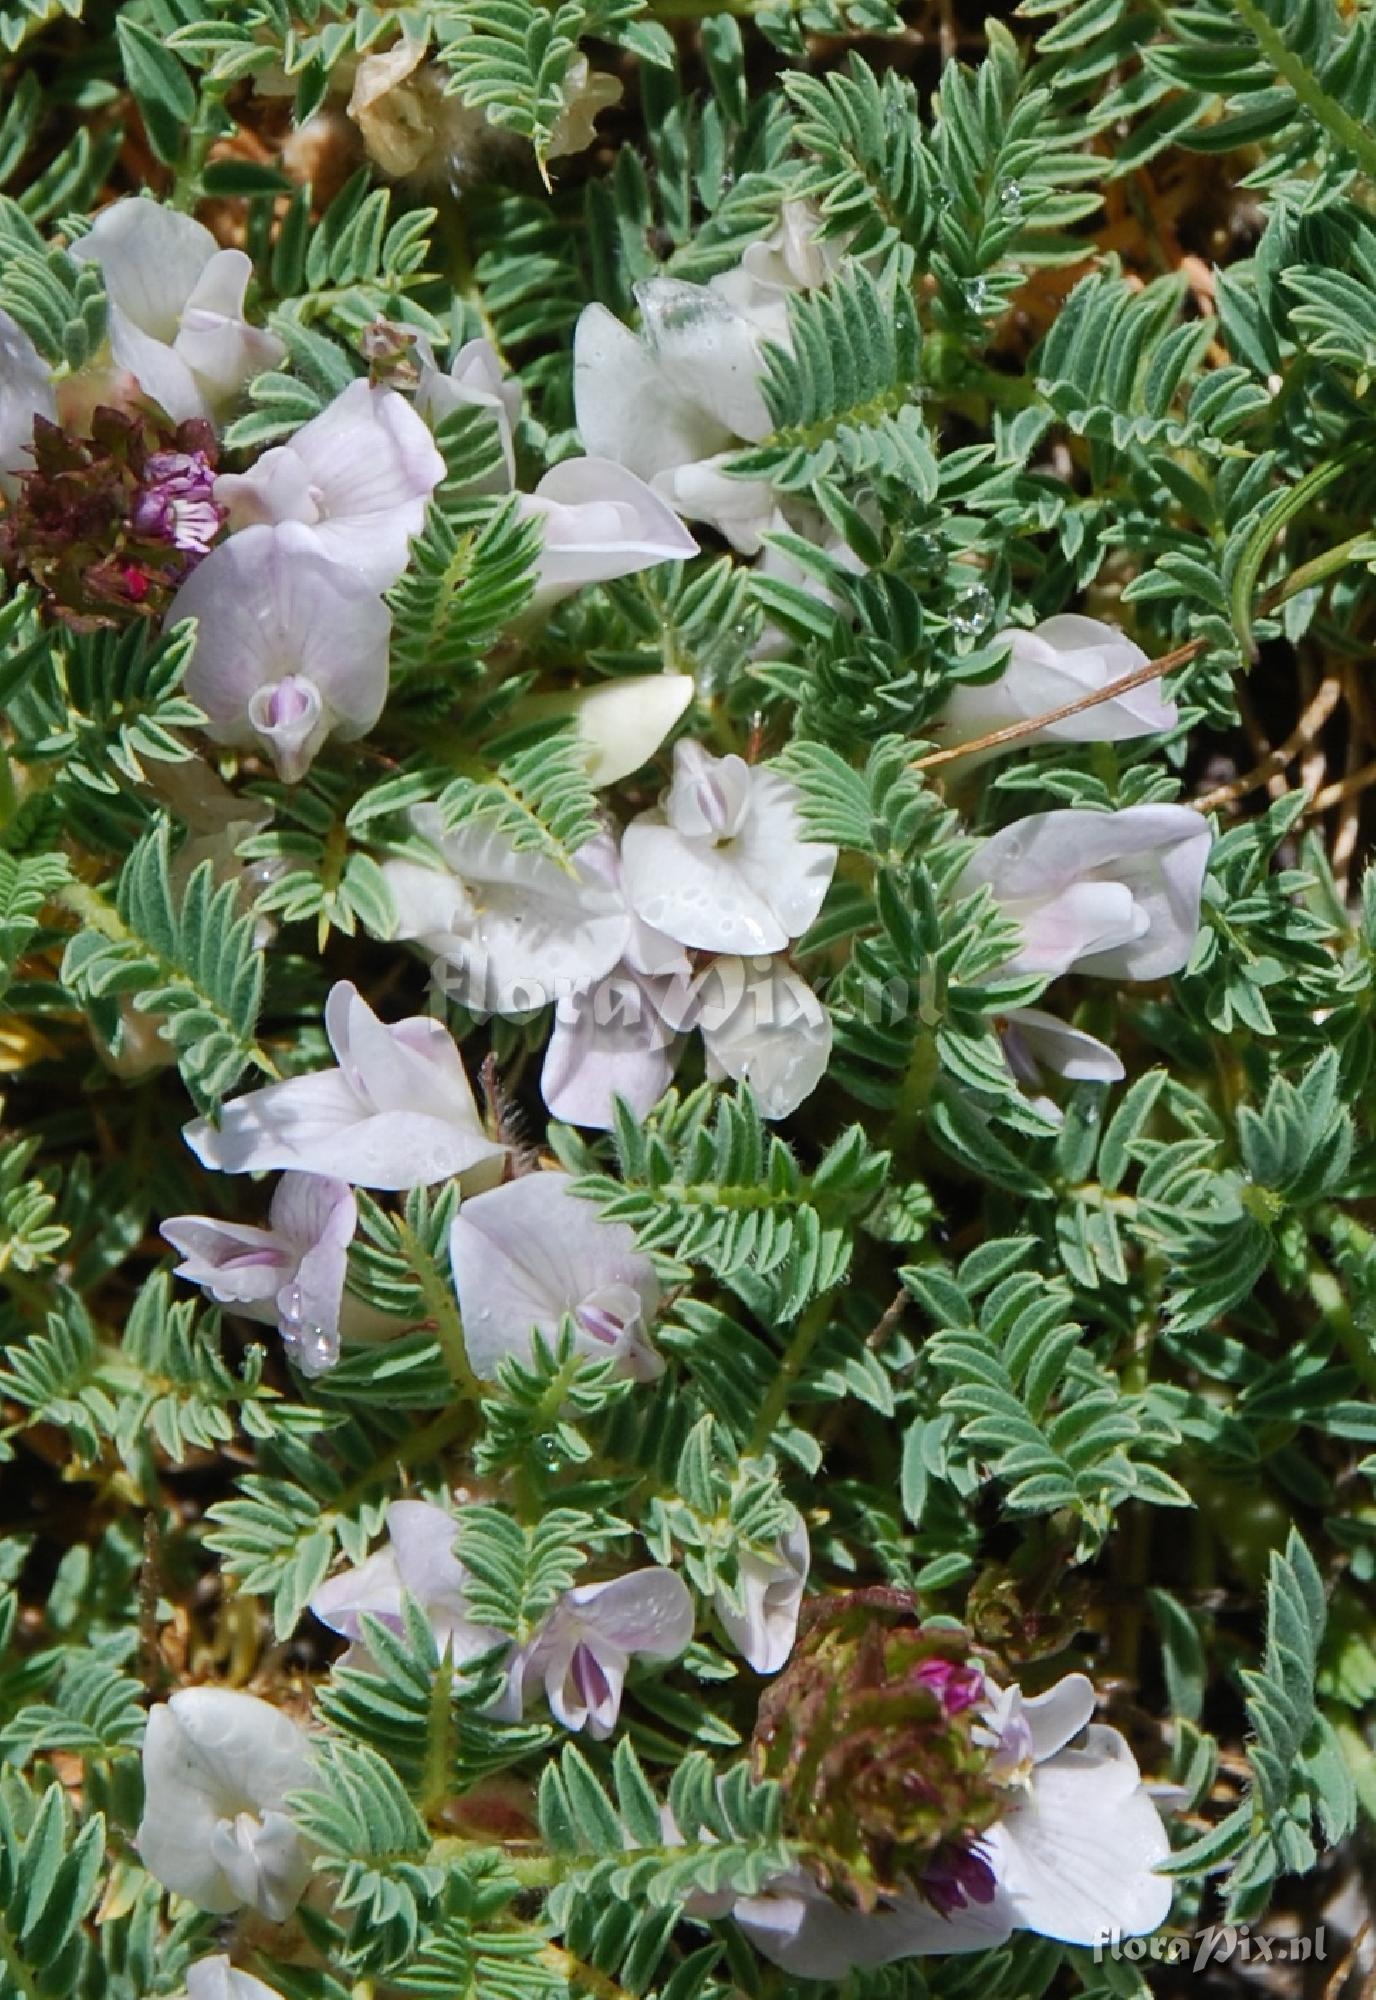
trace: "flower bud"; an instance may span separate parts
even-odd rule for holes
[[[913,1884],[938,1908],[988,1900],[987,1868],[975,1850],[980,1835],[1000,1814],[999,1793],[989,1771],[990,1751],[977,1726],[985,1679],[967,1634],[959,1627],[922,1620],[912,1594],[879,1586],[813,1601],[792,1660],[762,1700],[753,1744],[757,1774],[781,1782],[788,1832],[804,1846],[820,1876],[865,1909]]]

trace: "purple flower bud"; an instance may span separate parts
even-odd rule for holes
[[[169,451],[151,453],[144,466],[144,481],[133,506],[132,524],[136,533],[148,539],[164,541],[179,549],[199,557],[208,551],[223,523],[226,514],[213,498],[215,473],[204,452]]]
[[[954,1717],[984,1699],[984,1674],[977,1668],[936,1656],[923,1661],[917,1668],[914,1679],[938,1694],[945,1715]]]
[[[990,1864],[978,1847],[952,1842],[943,1844],[921,1879],[921,1893],[945,1917],[972,1904],[990,1904],[997,1893],[997,1881]]]

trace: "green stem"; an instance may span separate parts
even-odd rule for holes
[[[1337,1276],[1325,1266],[1310,1269],[1307,1282],[1310,1296],[1355,1371],[1367,1389],[1376,1394],[1376,1346],[1356,1321],[1341,1283]]]
[[[881,1143],[901,1161],[911,1149],[933,1089],[940,1075],[940,1062],[934,1026],[924,1022],[918,1027],[909,1061],[901,1079],[893,1110]],[[924,1007],[920,997],[919,1011]]]
[[[185,146],[175,171],[170,200],[171,207],[186,212],[193,210],[202,193],[202,178],[211,145],[223,128],[218,97],[208,92],[203,98],[196,118],[188,132]]]
[[[833,1301],[838,1287],[832,1287],[818,1296],[802,1316],[792,1339],[781,1360],[779,1370],[761,1406],[747,1449],[747,1455],[758,1455],[767,1448],[776,1426],[786,1410],[790,1394],[813,1348],[829,1323]]]
[[[383,1469],[399,1471],[412,1465],[423,1464],[437,1456],[445,1445],[458,1441],[469,1427],[470,1413],[468,1405],[459,1404],[447,1410],[428,1425],[389,1447],[385,1461],[375,1460],[339,1493],[324,1518],[330,1521],[346,1517],[354,1505],[369,1494]]]
[[[1233,0],[1236,10],[1276,73],[1290,87],[1301,104],[1339,145],[1352,154],[1367,177],[1376,179],[1376,136],[1325,90],[1318,79],[1255,0]]]
[[[1278,605],[1322,582],[1352,562],[1376,559],[1376,538],[1369,529],[1357,533],[1292,572],[1276,600]]]
[[[468,1359],[462,1323],[451,1287],[430,1257],[424,1245],[402,1217],[395,1220],[397,1238],[408,1265],[416,1278],[452,1379],[465,1401],[476,1403],[483,1391]]]
[[[1245,650],[1251,651],[1253,643],[1253,603],[1257,581],[1268,552],[1277,534],[1303,511],[1320,494],[1351,467],[1351,452],[1317,466],[1291,486],[1276,494],[1262,510],[1233,573],[1229,591],[1233,626]]]

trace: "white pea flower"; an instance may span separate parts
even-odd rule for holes
[[[443,1023],[422,1015],[384,1025],[349,981],[334,984],[326,1001],[325,1027],[339,1066],[292,1078],[234,1098],[222,1107],[218,1125],[202,1117],[184,1127],[184,1137],[204,1166],[227,1172],[289,1169],[331,1175],[356,1187],[400,1191],[467,1174],[475,1183],[489,1178],[507,1148],[485,1136],[458,1047]]]
[[[747,1083],[758,1099],[762,1116],[771,1121],[789,1116],[820,1085],[829,1064],[834,1034],[829,1013],[807,983],[781,958],[751,959],[719,957],[686,990],[679,985],[665,1004],[670,1018],[681,1028],[696,1026],[702,1035],[708,1076]]]
[[[33,468],[31,449],[36,417],[56,422],[57,410],[50,369],[27,334],[6,310],[0,309],[0,493],[12,499],[19,490],[19,475]]]
[[[314,1773],[308,1737],[285,1713],[251,1694],[213,1687],[196,1687],[180,1691],[150,1710],[143,1749],[145,1804],[135,1843],[145,1867],[167,1888],[208,1911],[222,1915],[248,1905],[274,1922],[283,1922],[298,1902],[312,1869],[304,1837],[284,1806],[288,1794],[310,1786]]]
[[[520,498],[522,517],[541,519],[544,539],[537,569],[535,604],[541,608],[585,585],[607,582],[669,561],[682,561],[698,553],[698,545],[674,512],[644,481],[609,458],[590,457],[563,461],[544,475],[532,494]]]
[[[987,1728],[995,1738],[994,1769],[1009,1789],[1009,1808],[984,1838],[998,1890],[1015,1926],[1071,1944],[1089,1944],[1104,1929],[1130,1936],[1152,1933],[1166,1921],[1172,1898],[1172,1882],[1154,1871],[1171,1851],[1165,1826],[1126,1741],[1116,1728],[1092,1723],[1095,1693],[1087,1677],[1072,1673],[1038,1697],[1025,1698],[1019,1689],[988,1686]]]
[[[1005,969],[1054,976],[1071,970],[1105,978],[1155,980],[1177,972],[1187,963],[1198,932],[1202,886],[1213,838],[1207,821],[1192,808],[1175,805],[1140,805],[1109,813],[1072,809],[1033,814],[1011,824],[984,842],[959,877],[963,892],[988,885],[1002,909],[1022,926],[1022,942]]]
[[[308,1378],[325,1373],[338,1361],[348,1248],[357,1226],[357,1202],[347,1183],[316,1173],[285,1173],[274,1193],[266,1229],[195,1215],[175,1216],[161,1223],[160,1233],[184,1258],[174,1274],[201,1287],[210,1298],[255,1321],[277,1325],[290,1358]]]
[[[788,347],[788,292],[825,282],[835,264],[829,248],[817,241],[813,213],[800,204],[786,204],[778,228],[746,249],[740,265],[702,285],[657,276],[634,288],[641,315],[641,334],[634,334],[598,304],[584,309],[574,335],[574,388],[578,428],[589,453],[617,460],[644,480],[680,514],[718,529],[743,555],[755,556],[778,510],[778,499],[768,481],[730,476],[723,466],[742,446],[764,440],[774,426],[762,392],[766,342]]]
[[[763,1117],[773,1120],[788,1116],[816,1089],[827,1069],[832,1042],[831,1020],[820,1000],[783,959],[720,956],[696,972],[673,941],[641,923],[620,966],[601,980],[560,1000],[540,1083],[547,1107],[565,1122],[607,1130],[614,1126],[614,1099],[620,1097],[642,1118],[667,1090],[685,1034],[695,1029],[702,1034],[708,1076],[747,1082],[757,1096]]]
[[[436,850],[437,867],[399,858],[383,865],[396,916],[395,937],[418,940],[456,976],[446,975],[446,988],[475,1011],[517,1014],[530,1011],[605,974],[619,961],[632,922],[614,880],[608,836],[599,836],[576,853],[569,871],[547,854],[517,849],[505,834],[486,820],[471,820],[446,833],[438,807],[421,806],[411,816],[413,826]]]
[[[421,334],[414,343],[420,367],[414,402],[416,410],[432,426],[460,407],[486,410],[498,430],[504,466],[471,489],[480,492],[508,492],[515,487],[514,431],[521,415],[522,393],[519,378],[505,374],[497,353],[488,341],[476,338],[459,347],[446,373],[438,367],[429,340]]]
[[[797,1977],[838,1980],[855,1967],[876,1966],[912,1956],[993,1949],[1019,1928],[1072,1945],[1091,1946],[1109,1936],[1145,1936],[1159,1929],[1169,1915],[1173,1884],[1156,1871],[1171,1851],[1165,1827],[1125,1740],[1116,1729],[1091,1723],[1095,1694],[1086,1676],[1071,1674],[1034,1699],[987,1682],[978,1737],[989,1751],[989,1774],[1003,1790],[1004,1812],[962,1856],[957,1854],[927,1897],[912,1889],[870,1913],[842,1907],[801,1871],[781,1879],[759,1896],[738,1899],[732,1915],[765,1957]]]
[[[252,1975],[233,1966],[227,1956],[217,1955],[200,1959],[186,1968],[186,2000],[282,2000],[278,1991]]]
[[[291,523],[298,525],[297,547],[314,547],[321,556],[356,571],[375,592],[389,588],[406,568],[410,541],[420,532],[431,495],[444,474],[445,465],[423,420],[398,391],[356,380],[284,444],[265,451],[246,474],[222,474],[215,482],[215,500],[227,510],[231,530]]]
[[[578,428],[590,453],[613,459],[646,480],[671,467],[713,457],[743,442],[759,442],[773,425],[760,388],[764,358],[759,334],[746,317],[709,287],[658,277],[636,286],[643,332],[637,337],[598,304],[585,308],[574,335],[574,384]]]
[[[764,535],[790,526],[781,511],[775,489],[767,480],[733,476],[723,469],[729,454],[722,455],[667,468],[655,476],[652,489],[683,517],[716,529],[742,557],[757,557],[766,547]]]
[[[210,231],[190,217],[142,196],[123,199],[102,210],[89,233],[72,245],[71,256],[100,265],[108,294],[110,342],[115,364],[134,376],[142,390],[176,422],[217,415],[252,376],[275,366],[286,352],[278,336],[245,321],[245,295],[252,273],[252,262],[241,249],[220,249]]]
[[[995,681],[960,683],[950,691],[941,719],[941,741],[951,748],[1064,706],[1127,676],[1148,663],[1148,655],[1117,628],[1075,613],[1050,617],[1031,630],[1016,628],[1000,633],[992,644],[1007,643],[1011,649],[1007,664]],[[1165,698],[1158,678],[1021,737],[1020,742],[1115,742],[1171,730],[1179,720],[1176,704]]]
[[[505,1358],[530,1359],[537,1331],[552,1345],[566,1316],[573,1321],[576,1352],[591,1358],[615,1360],[617,1373],[648,1382],[663,1373],[664,1363],[649,1341],[647,1329],[659,1309],[660,1291],[651,1260],[638,1248],[634,1231],[626,1223],[603,1220],[592,1203],[572,1194],[567,1173],[533,1172],[464,1202],[451,1228],[450,1257],[470,1364],[481,1379],[493,1379]]]
[[[696,691],[693,676],[668,672],[609,680],[565,692],[532,697],[520,706],[521,720],[569,720],[586,753],[591,781],[597,787],[609,786],[643,768],[687,710]]]
[[[801,837],[795,787],[777,772],[749,765],[736,754],[715,758],[699,743],[683,740],[675,746],[674,779],[659,805],[634,819],[622,838],[622,879],[629,903],[643,920],[689,948],[731,953],[773,953],[804,932],[817,917],[837,862],[837,848]]]
[[[206,730],[213,741],[265,752],[285,783],[299,781],[328,737],[360,738],[376,723],[386,701],[391,617],[384,602],[356,571],[324,557],[300,523],[249,528],[213,550],[179,589],[168,612],[168,625],[193,616],[198,622],[195,649],[185,675],[185,691],[207,714]]]
[[[675,1572],[653,1566],[605,1582],[575,1587],[565,1593],[512,1662],[504,1695],[492,1712],[505,1720],[520,1716],[536,1688],[542,1685],[551,1710],[563,1727],[601,1740],[610,1735],[618,1719],[626,1672],[633,1656],[673,1660],[685,1650],[694,1632],[694,1609],[690,1592]]]
[[[403,1593],[414,1598],[428,1619],[439,1653],[447,1653],[457,1669],[504,1643],[502,1632],[472,1620],[467,1599],[468,1573],[454,1552],[456,1519],[444,1508],[422,1501],[397,1501],[386,1509],[387,1543],[359,1565],[350,1566],[321,1585],[310,1600],[310,1609],[321,1622],[352,1642],[348,1661],[366,1655],[360,1619],[365,1612],[397,1632],[401,1632]]]
[[[680,1029],[669,1020],[678,983],[692,971],[682,947],[633,916],[622,961],[604,977],[585,987],[572,989],[560,997],[541,1075],[541,1091],[550,1113],[567,1122],[610,1131],[614,1124],[614,1099],[623,1097],[637,1116],[644,1117],[669,1087],[681,1038]]]
[[[757,1674],[776,1674],[786,1663],[794,1645],[810,1560],[809,1536],[803,1516],[793,1509],[792,1521],[768,1557],[747,1551],[739,1558],[739,1587],[734,1596],[718,1583],[712,1605],[728,1639]]]
[[[1127,1072],[1116,1052],[1089,1034],[1038,1008],[1013,1008],[998,1018],[996,1027],[1006,1065],[1016,1080],[1033,1093],[1032,1102],[1058,1125],[1064,1120],[1058,1105],[1040,1090],[1044,1071],[1072,1082],[1114,1082],[1122,1080]]]
[[[739,265],[713,276],[708,286],[748,318],[758,331],[778,345],[788,344],[788,297],[794,293],[820,288],[837,273],[846,252],[840,239],[822,237],[823,217],[809,202],[793,200],[782,203],[778,224],[770,232],[745,246]]]

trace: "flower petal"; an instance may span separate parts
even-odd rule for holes
[[[837,865],[838,850],[829,844],[805,840],[801,834],[795,787],[775,771],[757,768],[752,771],[750,808],[736,847],[737,864],[746,880],[764,895],[790,938],[801,936],[817,918]]]
[[[1084,1729],[1091,1721],[1097,1703],[1093,1683],[1083,1674],[1073,1673],[1063,1677],[1040,1695],[1032,1697],[1021,1696],[1020,1705],[1030,1733],[1033,1757],[1038,1764],[1051,1758]]]
[[[614,1099],[620,1095],[642,1119],[666,1091],[673,1073],[678,1044],[676,1036],[661,1018],[655,997],[659,985],[625,969],[596,983],[588,993],[564,998],[559,1005],[541,1076],[541,1091],[550,1113],[566,1122],[610,1131],[614,1124]]]
[[[187,1215],[168,1218],[160,1226],[160,1233],[184,1259],[173,1274],[203,1288],[211,1299],[251,1312],[253,1317],[276,1318],[272,1303],[285,1276],[291,1273],[295,1261],[290,1246],[283,1244],[272,1230],[224,1222],[207,1216]]]
[[[543,518],[544,538],[537,574],[537,600],[548,602],[582,586],[609,581],[668,561],[682,561],[698,553],[698,546],[673,510],[640,478],[610,458],[590,457],[563,461],[550,470],[521,504],[524,514]]]
[[[628,901],[641,920],[691,948],[717,952],[770,953],[784,948],[789,934],[764,895],[739,867],[728,843],[718,847],[709,841],[689,840],[664,823],[658,810],[639,815],[624,831],[622,847],[622,879]]]
[[[213,1913],[226,1913],[249,1901],[279,1922],[303,1890],[311,1868],[303,1840],[281,1811],[286,1794],[309,1785],[313,1772],[308,1738],[288,1716],[253,1695],[214,1687],[184,1689],[150,1711],[143,1752],[145,1807],[135,1842],[145,1866],[163,1885]],[[234,1867],[226,1873],[226,1828],[235,1842]]]
[[[668,467],[654,474],[652,490],[681,516],[717,529],[742,556],[753,557],[760,553],[764,533],[775,523],[777,504],[773,488],[766,481],[734,477],[721,469],[730,453]]]
[[[319,1585],[309,1601],[309,1608],[318,1620],[334,1631],[356,1643],[361,1639],[361,1616],[365,1613],[387,1621],[399,1629],[403,1586],[395,1547],[383,1546],[359,1564],[348,1567]]]
[[[647,342],[663,372],[674,385],[734,437],[755,443],[768,436],[774,425],[760,388],[764,367],[760,340],[752,324],[709,287],[658,276],[635,286]],[[700,451],[691,455],[697,459],[710,454]]]
[[[795,1509],[793,1522],[778,1544],[775,1554],[769,1559],[746,1553],[740,1559],[740,1579],[743,1610],[737,1611],[719,1587],[714,1599],[714,1609],[727,1637],[755,1672],[766,1675],[780,1671],[793,1649],[810,1559],[809,1537],[805,1521]]]
[[[226,1955],[204,1957],[187,1967],[186,1988],[187,2000],[282,2000],[277,1991],[247,1972],[234,1968]]]
[[[1070,1081],[1114,1082],[1122,1080],[1127,1072],[1115,1051],[1092,1036],[1037,1008],[1014,1008],[1003,1014],[1000,1032],[1011,1068],[1021,1081],[1036,1085],[1041,1067]]]
[[[112,356],[117,369],[127,372],[144,396],[159,406],[171,420],[178,423],[196,418],[207,418],[210,414],[207,401],[188,364],[170,346],[145,332],[112,301],[108,310],[108,326]]]
[[[579,1622],[625,1652],[667,1659],[678,1657],[692,1640],[695,1618],[692,1595],[676,1572],[651,1566],[602,1583],[576,1587],[567,1594],[567,1602],[576,1609]]]
[[[56,400],[49,368],[29,337],[8,312],[0,308],[0,492],[12,496],[18,489],[17,475],[33,468],[31,449],[35,416],[56,420]]]
[[[202,1163],[230,1173],[279,1167],[332,1175],[356,1186],[398,1190],[427,1184],[501,1158],[507,1149],[484,1134],[458,1049],[441,1023],[420,1016],[384,1026],[348,982],[338,982],[327,999],[326,1026],[343,1067],[287,1080],[229,1101],[222,1107],[218,1126],[200,1118],[184,1128],[184,1137]]]
[[[578,427],[586,450],[592,455],[612,459],[647,481],[660,471],[717,454],[733,441],[730,430],[680,394],[647,346],[600,305],[585,307],[576,327],[574,341],[574,393]]]
[[[317,688],[331,729],[348,738],[363,735],[379,717],[387,695],[390,614],[375,592],[351,571],[322,557],[299,523],[276,528],[250,527],[211,552],[178,591],[167,616],[169,625],[191,616],[198,620],[196,647],[185,677],[186,693],[207,712],[209,733],[218,741],[251,746],[258,733],[248,715],[254,693],[299,677]]]
[[[853,1969],[883,1965],[912,1956],[992,1949],[1005,1941],[1014,1927],[1009,1913],[997,1898],[992,1904],[967,1906],[945,1917],[915,1895],[903,1897],[897,1905],[868,1913],[840,1906],[805,1877],[798,1876],[759,1896],[739,1899],[732,1913],[737,1924],[765,1958],[796,1977],[840,1981]]]
[[[999,831],[981,846],[959,880],[965,891],[986,884],[1023,927],[1024,947],[1009,962],[1009,968],[1057,973],[1071,967],[1105,977],[1156,979],[1178,970],[1187,962],[1198,930],[1200,897],[1212,840],[1208,822],[1190,807],[1148,804],[1103,814],[1077,808],[1031,815]]]
[[[438,369],[428,342],[421,335],[415,343],[421,366],[414,407],[433,426],[460,406],[486,410],[497,427],[502,451],[502,467],[481,481],[468,484],[466,490],[483,493],[512,491],[515,484],[514,430],[521,417],[522,393],[519,378],[506,375],[495,349],[484,339],[473,339],[462,346],[454,356],[447,374]]]
[[[89,232],[73,244],[70,254],[77,261],[93,261],[100,266],[111,302],[142,332],[169,347],[179,333],[182,310],[218,246],[210,231],[187,215],[142,196],[121,199],[100,212]]]
[[[1090,1945],[1112,1934],[1141,1935],[1157,1930],[1167,1919],[1172,1899],[1172,1882],[1152,1871],[1169,1854],[1169,1841],[1159,1813],[1143,1785],[1128,1746],[1116,1730],[1094,1724],[1084,1750],[1064,1750],[1036,1767],[1031,1792],[985,1837],[1001,1892],[1020,1925],[1069,1944]]]
[[[519,851],[502,831],[486,821],[470,821],[447,835],[437,813],[422,809],[412,816],[417,829],[433,840],[471,903],[471,914],[456,921],[450,933],[427,933],[424,941],[462,976],[458,983],[446,979],[446,990],[478,1012],[523,1013],[586,987],[613,969],[629,939],[630,917],[603,850],[612,844],[602,836],[574,854],[571,871],[544,854]]]
[[[659,1289],[650,1260],[637,1248],[634,1232],[624,1223],[603,1221],[593,1204],[570,1193],[570,1176],[556,1172],[535,1172],[464,1202],[450,1232],[450,1257],[470,1364],[481,1378],[493,1379],[506,1356],[530,1357],[533,1329],[553,1339],[565,1314],[576,1316],[587,1301],[616,1287],[625,1287],[635,1302],[637,1331],[652,1319],[659,1306]],[[611,1346],[579,1326],[578,1351],[600,1358],[613,1351],[630,1360],[620,1341]]]
[[[232,399],[253,376],[275,366],[286,354],[285,344],[270,330],[251,326],[245,319],[245,298],[253,267],[246,253],[237,249],[217,249],[205,264],[182,308],[179,330],[173,343],[175,355],[189,367],[212,411]]]
[[[521,704],[521,719],[571,718],[579,741],[586,747],[591,781],[596,787],[610,786],[640,769],[653,756],[693,700],[695,685],[692,675],[665,673],[615,679],[559,694],[540,696]]]
[[[748,1084],[758,1098],[762,1115],[769,1120],[789,1116],[819,1086],[829,1064],[833,1035],[831,1017],[811,988],[780,958],[766,964],[719,957],[700,982],[694,1018],[702,1033],[710,1071]]]
[[[1011,652],[1002,673],[991,681],[958,683],[951,691],[941,717],[942,741],[953,747],[1004,727],[1055,710],[1124,677],[1146,664],[1147,655],[1119,629],[1076,614],[1063,614],[1045,620],[1032,631],[1017,627],[1000,633],[992,643],[1007,643]],[[1037,730],[1020,741],[1113,742],[1173,729],[1179,716],[1174,703],[1164,700],[1158,679]]]

